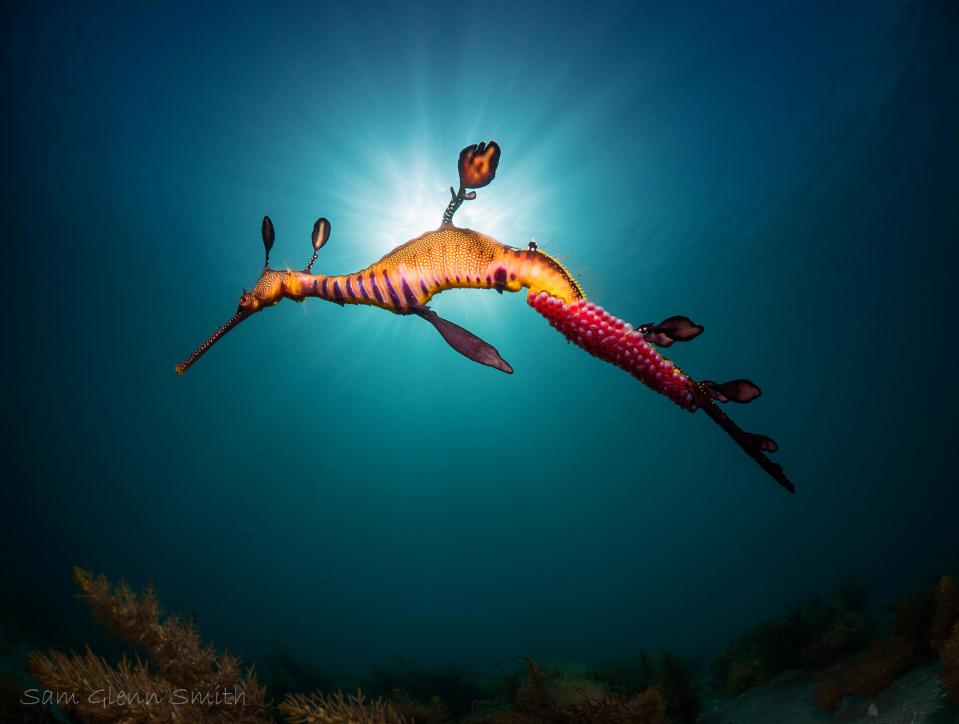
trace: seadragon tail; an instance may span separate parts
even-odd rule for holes
[[[694,380],[659,352],[656,347],[667,347],[676,342],[690,340],[702,332],[702,327],[694,324],[686,317],[671,317],[658,324],[646,324],[636,328],[613,316],[597,305],[581,300],[566,302],[543,291],[537,293],[530,291],[527,302],[569,340],[593,355],[623,369],[652,389],[666,396],[679,406],[691,412],[701,408],[712,419],[757,463],[779,484],[793,494],[796,490],[779,464],[770,460],[766,453],[775,452],[779,446],[768,436],[745,432],[718,407],[717,402],[749,402],[761,395],[759,388],[749,380],[739,379],[724,383]]]
[[[785,474],[782,465],[769,459],[765,452],[774,452],[778,447],[772,439],[764,435],[745,432],[711,399],[703,399],[698,393],[696,397],[701,400],[700,405],[704,412],[720,426],[736,443],[743,450],[780,485],[791,493],[795,493],[795,487]]]

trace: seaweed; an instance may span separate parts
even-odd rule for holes
[[[270,706],[265,698],[266,690],[258,684],[252,668],[244,673],[239,659],[226,652],[218,653],[211,647],[203,645],[195,625],[174,615],[163,616],[154,591],[149,586],[138,595],[124,582],[113,586],[103,575],[96,577],[78,567],[73,569],[73,578],[83,599],[96,617],[121,639],[146,654],[146,661],[137,653],[131,661],[125,653],[115,667],[88,648],[84,654],[50,651],[48,655],[33,651],[28,658],[29,669],[38,682],[48,690],[63,694],[58,702],[62,709],[87,721],[127,722],[177,719],[194,722],[231,722],[237,724],[258,724],[271,721]]]
[[[516,711],[527,714],[536,714],[550,712],[553,708],[553,704],[548,687],[548,678],[540,666],[532,659],[526,658],[527,672],[516,690],[514,704]]]
[[[940,654],[941,666],[940,677],[946,697],[951,703],[959,705],[959,621],[953,625],[951,633],[941,649]]]
[[[340,690],[329,695],[318,691],[310,694],[294,693],[288,694],[278,708],[281,714],[292,724],[411,724],[412,720],[405,718],[394,707],[392,703],[379,698],[367,701],[362,691],[345,695]]]
[[[563,711],[555,721],[559,724],[668,724],[666,705],[659,690],[655,688],[648,688],[642,693],[630,699],[614,695],[608,695],[596,697],[589,697]]]
[[[843,657],[861,650],[867,645],[874,628],[872,621],[864,614],[852,611],[844,611],[836,614],[827,628],[814,635],[813,639],[800,650],[802,665],[809,665],[817,667],[828,666]]]
[[[919,650],[915,642],[904,636],[893,635],[879,640],[871,645],[849,676],[846,685],[847,693],[864,697],[874,697],[889,687],[895,677],[912,668],[919,661]]]
[[[759,658],[738,659],[731,663],[725,678],[725,682],[722,688],[727,694],[739,694],[755,686],[764,686],[769,683],[772,676]]]
[[[316,667],[302,662],[294,657],[282,643],[276,641],[259,656],[257,667],[260,675],[272,696],[279,700],[289,693],[320,690],[329,690],[336,688],[329,676]]]
[[[923,589],[905,597],[891,604],[887,609],[894,614],[892,636],[909,642],[915,646],[917,657],[931,652],[930,632],[935,612],[935,586]]]
[[[945,644],[955,623],[959,618],[959,589],[952,576],[947,575],[942,577],[934,592],[934,611],[930,631],[930,646],[935,652],[940,652]]]
[[[654,663],[645,648],[640,648],[636,657],[632,660],[618,661],[608,661],[590,668],[589,674],[591,678],[604,684],[608,690],[616,694],[630,698],[642,693],[654,685],[657,673]]]
[[[836,666],[816,673],[817,684],[814,690],[814,705],[820,712],[833,713],[839,708],[846,694],[846,678],[842,669]]]
[[[527,665],[521,677],[514,679],[512,704],[505,707],[492,702],[478,702],[465,721],[471,724],[669,724],[666,699],[658,688],[648,687],[642,692],[632,696],[612,691],[602,682],[589,675],[583,675],[573,670],[543,669],[534,659],[523,658]]]
[[[934,612],[933,588],[926,588],[895,602],[887,608],[895,615],[891,633],[873,642],[850,675],[847,682],[847,692],[859,696],[875,696],[889,687],[894,678],[912,668],[930,651],[929,634]]]
[[[656,676],[656,672],[654,664],[645,649],[641,648],[639,654],[639,676],[637,684],[638,691],[643,692],[653,685]]]
[[[752,687],[765,685],[784,670],[808,668],[825,669],[844,657],[861,650],[866,646],[875,626],[867,613],[865,589],[853,578],[849,578],[837,588],[828,606],[817,596],[800,606],[789,606],[783,615],[762,622],[733,641],[714,663],[712,669],[714,689],[732,695],[739,694]]]
[[[812,639],[810,617],[802,608],[789,608],[782,617],[765,621],[736,639],[715,662],[712,668],[714,688],[728,694],[739,694],[753,686],[766,684],[779,672],[802,665],[802,649]],[[819,605],[818,600],[806,605],[812,611]]]
[[[390,666],[374,668],[360,686],[334,690],[319,670],[295,661],[279,643],[263,656],[271,672],[271,692],[283,696],[276,713],[292,724],[440,724],[453,721],[470,724],[693,724],[701,714],[701,695],[686,667],[668,651],[663,652],[656,667],[643,648],[634,659],[595,667],[543,666],[532,658],[516,657],[526,665],[502,681],[502,694],[464,670],[451,666],[425,667],[400,658]],[[161,611],[154,589],[149,586],[138,593],[123,582],[116,584],[75,567],[73,575],[79,594],[99,622],[134,651],[106,658],[87,647],[85,653],[31,652],[28,668],[46,691],[76,695],[56,702],[64,712],[85,721],[136,722],[173,719],[201,723],[262,724],[273,721],[274,711],[252,668],[245,669],[238,658],[203,643],[194,621]],[[817,598],[761,624],[734,641],[712,670],[722,689],[737,692],[765,683],[784,668],[814,667],[817,683],[812,697],[818,711],[837,712],[847,694],[872,698],[890,686],[893,680],[936,650],[941,658],[941,681],[946,698],[959,705],[959,591],[950,576],[889,606],[895,617],[887,634],[873,641],[853,662],[847,658],[867,645],[873,628],[860,587],[851,582],[840,588],[829,606]],[[52,721],[57,712],[38,707],[27,713],[37,721]],[[26,714],[4,709],[13,699],[0,695],[0,718]],[[308,686],[314,693],[295,693]]]
[[[413,724],[440,724],[449,721],[453,718],[449,709],[440,697],[435,695],[429,698],[429,704],[423,704],[414,699],[409,693],[401,689],[394,689],[390,697],[389,702],[400,716]]]
[[[666,702],[666,712],[669,717],[684,724],[695,722],[699,715],[701,708],[701,702],[698,690],[686,671],[668,651],[663,651],[660,661],[660,689]]]
[[[950,576],[944,576],[938,585],[920,590],[893,603],[887,608],[895,616],[889,633],[872,642],[848,673],[837,666],[817,673],[818,684],[814,692],[814,701],[817,708],[828,713],[836,711],[847,694],[863,697],[874,697],[889,688],[897,677],[914,667],[939,645],[943,653],[950,646],[943,631],[955,617],[955,590]],[[943,655],[942,679],[945,687],[950,679],[950,672]]]
[[[629,701],[630,710],[645,724],[667,724],[668,720],[666,712],[666,705],[658,688],[650,687]]]
[[[454,719],[467,713],[470,702],[487,698],[489,693],[463,668],[449,664],[433,666],[425,666],[404,658],[397,658],[390,665],[374,667],[361,681],[363,690],[377,696],[393,698],[398,697],[409,704],[413,702],[429,702],[429,705],[418,704],[414,708],[433,711],[433,699],[439,698]],[[419,721],[426,715],[419,715]]]

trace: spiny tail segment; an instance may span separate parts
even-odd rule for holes
[[[581,300],[567,302],[543,292],[531,292],[527,296],[527,302],[567,338],[594,356],[624,369],[653,390],[666,396],[682,408],[692,412],[701,408],[755,461],[782,486],[791,492],[796,492],[780,465],[770,460],[765,453],[777,451],[778,445],[768,436],[743,431],[717,406],[717,402],[749,403],[762,393],[751,381],[740,379],[721,384],[710,381],[696,382],[657,351],[653,343],[667,347],[676,341],[687,341],[702,333],[702,328],[684,317],[672,317],[657,325],[643,325],[636,329],[594,304]]]

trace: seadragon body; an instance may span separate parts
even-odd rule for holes
[[[433,324],[451,347],[473,360],[511,374],[512,369],[492,346],[461,327],[436,315],[427,305],[434,295],[449,289],[492,289],[501,293],[527,290],[527,302],[563,335],[589,353],[621,368],[691,413],[702,409],[778,482],[792,492],[794,488],[779,466],[765,455],[776,450],[776,444],[767,436],[743,432],[716,404],[721,401],[749,402],[760,394],[758,387],[744,379],[721,384],[693,379],[656,349],[693,338],[703,331],[686,317],[674,316],[658,324],[630,325],[587,300],[581,287],[564,266],[531,242],[528,249],[513,248],[481,233],[452,225],[453,215],[462,202],[476,197],[465,189],[483,187],[493,179],[499,158],[499,146],[493,142],[465,148],[460,156],[460,189],[453,194],[440,227],[402,244],[368,267],[347,275],[312,274],[311,269],[319,250],[329,238],[329,222],[319,218],[313,229],[313,257],[304,271],[270,269],[268,256],[274,240],[273,223],[265,216],[262,230],[267,262],[255,287],[241,296],[237,312],[175,369],[181,375],[228,331],[252,314],[287,298],[298,301],[314,296],[338,304],[365,304],[403,315],[418,315]]]
[[[492,289],[515,292],[525,287],[539,291],[544,290],[567,301],[584,298],[583,291],[562,265],[541,251],[514,249],[478,232],[450,225],[424,234],[399,246],[378,261],[355,273],[339,276],[314,275],[306,272],[290,272],[277,282],[289,285],[291,292],[299,292],[303,297],[316,296],[336,303],[373,305],[396,313],[405,314],[428,303],[433,296],[445,290],[457,288]]]

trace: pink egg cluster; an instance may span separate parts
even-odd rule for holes
[[[685,409],[693,412],[697,409],[692,391],[692,380],[670,361],[662,356],[644,336],[622,320],[613,316],[597,305],[581,300],[566,303],[544,292],[529,292],[527,302],[549,321],[551,325],[565,335],[568,340],[583,348],[592,355],[624,369],[652,389],[666,396]]]

